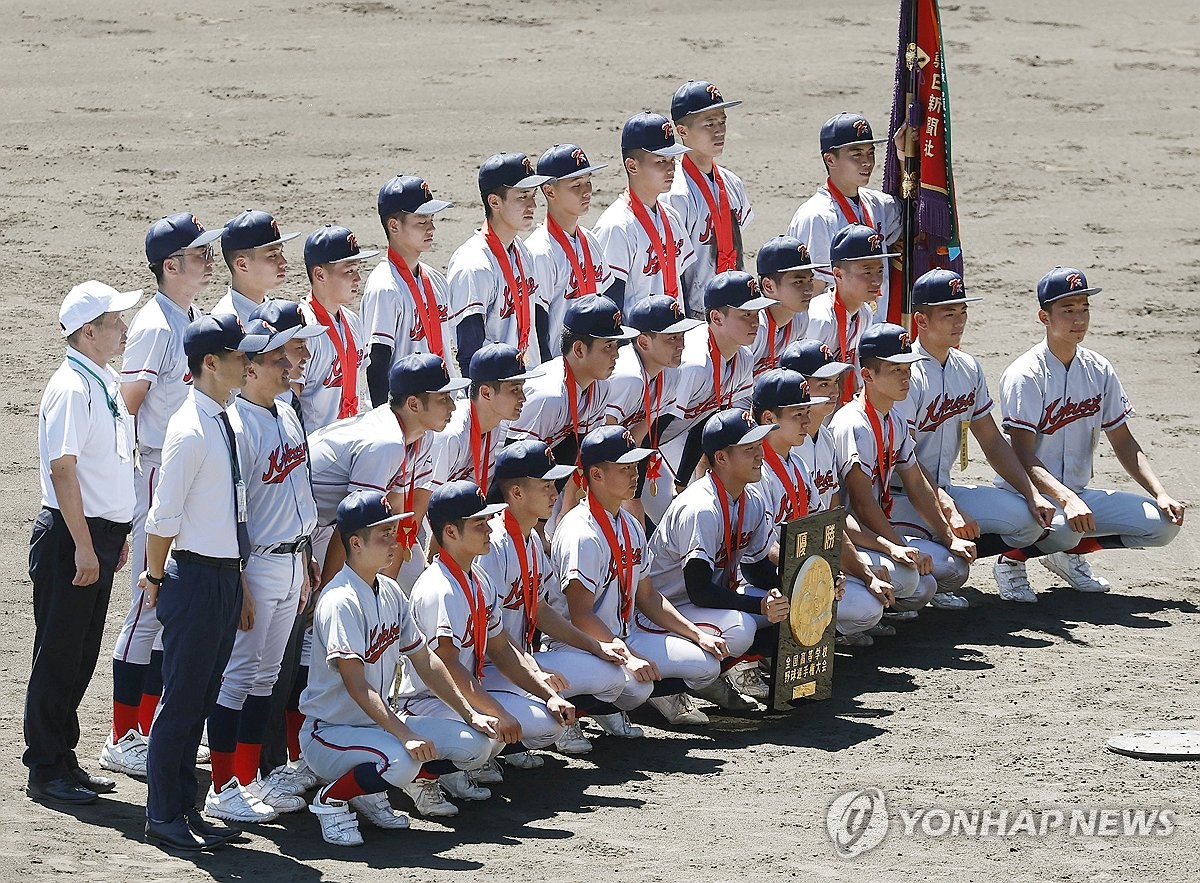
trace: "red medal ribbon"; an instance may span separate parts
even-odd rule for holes
[[[565,356],[563,360],[564,370],[564,384],[566,389],[570,423],[576,439],[576,460],[577,470],[574,477],[577,486],[582,488],[584,483],[583,470],[581,459],[581,443],[583,435],[580,431],[579,418],[579,395],[577,391],[578,385],[571,367]],[[585,409],[595,389],[594,383],[583,392]]]
[[[774,368],[778,367],[778,358],[776,354],[777,345],[776,340],[778,333],[778,327],[775,319],[769,308],[763,312],[766,318],[768,341],[767,368]],[[788,335],[793,318],[783,328],[784,336]]]
[[[519,252],[514,243],[511,261],[508,252],[501,243],[498,237],[485,222],[482,232],[488,247],[500,268],[513,303],[513,309],[517,324],[518,334],[517,348],[521,359],[524,360],[529,341],[531,325],[531,306],[529,302],[530,294],[526,284],[527,278],[524,271]],[[516,276],[512,263],[515,259]]]
[[[473,640],[473,648],[475,660],[475,678],[482,678],[486,650],[489,612],[482,588],[474,572],[468,577],[461,568],[443,548],[439,553],[439,561],[459,585],[466,599],[470,613],[470,620],[468,624]]]
[[[885,445],[882,426],[879,415],[863,393],[862,404],[875,439],[877,459],[876,472],[880,482],[880,505],[885,515],[890,517],[893,503],[890,490],[890,477],[893,465],[891,461],[893,456],[894,428],[892,421],[887,416],[887,440]]]
[[[585,236],[577,228],[575,236],[578,240],[582,251],[583,261],[582,266],[568,235],[554,218],[547,214],[546,221],[548,231],[563,251],[572,269],[576,283],[576,290],[573,295],[569,290],[565,296],[569,299],[597,293],[595,273],[589,245]]]
[[[841,299],[840,294],[835,286],[833,301],[833,310],[837,326],[839,353],[839,357],[842,361],[854,365],[854,360],[848,350],[848,326],[849,318],[848,311]],[[841,403],[845,405],[853,396],[855,385],[854,370],[846,371],[843,380],[841,394]],[[858,313],[855,312],[855,325],[857,329]]]
[[[470,444],[475,482],[485,496],[488,490],[488,478],[491,466],[491,432],[481,433],[479,421],[474,402],[469,403],[470,431]]]
[[[827,177],[826,188],[838,206],[847,224],[859,224],[860,222],[849,199],[834,185],[831,179]],[[866,204],[860,197],[859,204],[862,214],[861,224],[876,229]]]
[[[737,269],[737,254],[733,233],[733,220],[726,186],[718,166],[714,162],[712,175],[717,191],[717,195],[715,200],[705,178],[689,155],[684,155],[682,162],[683,170],[701,193],[708,208],[713,224],[717,246],[716,273]]]
[[[417,542],[418,524],[413,524],[407,527],[403,526],[403,521],[397,524],[396,538],[404,548],[411,549]],[[401,491],[401,512],[413,512],[412,504],[415,488],[415,469],[409,473],[407,491]],[[419,439],[411,445],[405,444],[405,454],[404,459],[397,473],[397,478],[402,478],[414,453],[413,446],[419,448],[422,439]],[[400,424],[402,433],[404,425]],[[399,424],[398,414],[396,418]]]
[[[732,407],[733,395],[733,389],[729,390],[729,399],[727,403],[722,403],[722,380],[725,364],[710,327],[708,334],[708,343],[709,355],[713,371],[713,390],[715,410],[720,410]],[[732,368],[731,375],[736,369],[737,351],[729,362]]]
[[[359,361],[357,347],[348,323],[340,323],[345,332],[344,340],[338,329],[337,325],[326,309],[311,295],[307,301],[317,320],[328,330],[342,374],[341,391],[341,401],[338,414],[338,420],[354,416],[358,413],[358,397],[357,386]]]
[[[677,300],[679,299],[679,289],[676,260],[677,254],[673,232],[665,212],[659,209],[658,214],[662,222],[663,234],[661,238],[645,205],[628,188],[624,195],[634,215],[648,238],[660,265],[665,294]]]
[[[620,617],[626,632],[633,612],[635,589],[633,585],[634,559],[629,529],[620,509],[615,517],[610,515],[598,502],[594,494],[588,493],[588,505],[593,518],[599,526],[609,546],[615,564],[620,598]],[[610,519],[620,523],[624,547],[618,542],[614,526]]]
[[[809,502],[807,487],[799,475],[793,474],[781,457],[771,446],[765,438],[762,443],[765,461],[783,485],[787,501],[787,509],[783,521],[787,521],[807,515]]]
[[[541,578],[537,554],[530,555],[527,541],[510,509],[506,509],[503,518],[505,528],[512,542],[518,559],[522,589],[522,601],[524,605],[526,626],[525,631],[525,645],[522,650],[532,651],[533,640],[536,629],[538,594]]]
[[[661,475],[663,459],[659,450],[657,435],[654,428],[656,416],[661,409],[661,403],[663,388],[663,373],[661,372],[652,380],[645,376],[643,366],[643,401],[647,425],[648,444],[653,451],[647,466],[646,478],[652,482],[656,481]],[[651,394],[651,385],[655,387],[653,400]]]
[[[722,483],[714,471],[710,471],[709,474],[716,490],[718,502],[721,508],[723,529],[724,547],[727,552],[727,559],[725,565],[725,572],[728,588],[733,589],[737,584],[737,556],[745,507],[745,489],[737,499],[738,511],[736,530],[731,524],[730,506],[731,501]]]
[[[387,253],[389,262],[409,288],[418,316],[418,320],[424,332],[431,352],[445,360],[445,354],[440,314],[440,310],[427,276],[422,272],[418,262],[416,277],[403,259],[390,246]]]

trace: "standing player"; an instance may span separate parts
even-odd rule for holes
[[[326,329],[327,335],[311,339],[310,357],[299,391],[305,426],[310,433],[337,420],[352,417],[359,413],[365,374],[366,341],[359,318],[348,308],[360,290],[360,262],[377,255],[378,251],[361,251],[354,233],[344,227],[327,225],[312,232],[305,242],[304,258],[311,289],[302,306],[308,322]]]
[[[369,274],[363,289],[362,310],[363,325],[371,346],[367,377],[373,407],[383,404],[388,397],[388,372],[395,361],[412,352],[430,352],[442,358],[456,377],[459,365],[453,349],[447,281],[443,275],[419,259],[434,246],[435,214],[453,206],[450,202],[434,198],[428,184],[418,176],[404,175],[394,177],[378,190],[377,206],[388,244],[387,256]]]
[[[715,85],[705,81],[688,81],[677,89],[672,97],[671,114],[680,140],[689,152],[682,155],[666,201],[682,219],[696,259],[682,276],[688,315],[702,315],[704,287],[710,277],[726,271],[743,269],[743,231],[753,221],[753,211],[741,179],[727,169],[716,165],[715,160],[723,154],[726,140],[726,109],[740,105],[742,101],[726,101]]]
[[[549,358],[545,295],[535,274],[533,257],[517,234],[533,229],[537,188],[550,180],[549,176],[534,174],[531,160],[523,153],[504,153],[487,158],[479,170],[478,184],[485,211],[484,225],[454,252],[447,266],[450,325],[454,327],[458,362],[462,373],[466,375],[471,355],[486,341],[509,343],[517,348],[526,367],[534,367]]]
[[[1046,328],[1046,339],[1016,359],[1002,374],[1000,392],[1003,426],[1018,457],[1037,488],[1061,506],[1073,539],[1082,540],[1065,552],[1056,551],[1041,558],[1044,566],[1078,592],[1105,592],[1109,581],[1093,575],[1083,554],[1103,548],[1145,548],[1165,545],[1175,537],[1184,520],[1185,507],[1166,492],[1127,424],[1133,410],[1110,361],[1081,345],[1090,324],[1090,296],[1102,290],[1089,287],[1082,271],[1056,266],[1038,282],[1039,320]],[[1089,488],[1096,442],[1103,431],[1123,468],[1150,496]],[[1024,561],[1037,547],[1008,553],[993,569],[999,585],[1026,602],[1036,601],[1024,572]]]
[[[901,233],[900,215],[897,203],[889,194],[867,188],[875,163],[875,145],[886,143],[886,139],[874,139],[870,123],[861,115],[843,112],[828,120],[821,128],[820,137],[821,156],[828,176],[825,184],[797,210],[790,223],[788,233],[805,242],[815,261],[832,262],[832,242],[836,234],[848,225],[862,225],[881,235],[886,246],[896,243]],[[879,288],[880,296],[879,313],[880,321],[899,322],[900,303],[891,301],[888,275],[886,267]]]
[[[121,397],[136,423],[135,498],[130,557],[133,580],[130,607],[113,649],[113,731],[100,756],[101,768],[136,776],[145,776],[146,740],[161,694],[161,628],[154,610],[146,607],[137,583],[137,576],[145,567],[145,520],[157,482],[167,422],[187,398],[192,378],[183,347],[183,336],[189,322],[202,314],[192,301],[212,281],[214,256],[211,243],[221,235],[221,229],[206,231],[194,215],[184,212],[164,217],[150,226],[145,239],[145,256],[158,284],[157,294],[138,311],[128,332],[121,373]]]
[[[551,146],[538,160],[537,173],[554,179],[541,186],[547,209],[546,221],[529,236],[525,243],[539,268],[538,276],[545,288],[541,300],[548,305],[548,322],[547,347],[553,357],[562,356],[561,341],[555,337],[554,330],[561,328],[567,302],[589,294],[603,294],[613,281],[602,248],[592,233],[579,223],[591,207],[592,175],[608,165],[592,165],[581,148],[573,144]]]
[[[675,172],[675,158],[688,152],[688,148],[676,143],[672,124],[660,114],[642,112],[631,117],[623,126],[621,139],[622,157],[629,187],[602,214],[593,231],[602,248],[614,281],[605,292],[623,310],[631,309],[650,294],[664,294],[683,302],[682,277],[696,257],[682,219],[663,197],[671,190]]]
[[[760,314],[759,328],[752,348],[755,356],[755,377],[769,369],[779,367],[779,357],[788,345],[807,336],[809,302],[824,288],[824,282],[815,278],[813,271],[826,265],[813,262],[804,243],[792,236],[782,235],[770,240],[760,248],[756,257],[759,283],[764,295],[777,301]]]
[[[283,244],[298,237],[299,233],[281,235],[275,219],[267,212],[248,210],[229,220],[221,234],[222,255],[231,275],[231,286],[226,294],[211,310],[213,315],[236,315],[243,325],[249,324],[252,311],[267,299],[270,292],[279,288],[285,282],[288,263],[284,254]]]

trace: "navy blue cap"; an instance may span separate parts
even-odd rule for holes
[[[740,100],[726,101],[716,86],[706,81],[696,81],[690,80],[678,88],[673,95],[671,106],[672,119],[677,122],[687,115],[714,109],[734,107],[744,103]]]
[[[807,245],[796,237],[784,234],[773,238],[761,246],[756,257],[756,267],[759,278],[786,272],[828,267],[828,263],[814,262],[811,257]]]
[[[622,313],[613,300],[603,295],[585,295],[569,302],[564,313],[563,324],[575,334],[604,339],[627,340],[638,336],[638,330],[622,325]]]
[[[621,425],[606,425],[590,431],[583,439],[580,445],[580,459],[582,467],[586,470],[592,466],[603,463],[618,463],[625,464],[639,462],[655,452],[649,449],[638,447],[631,432]]]
[[[223,228],[206,231],[196,216],[188,212],[180,212],[162,218],[150,225],[145,238],[145,250],[148,262],[151,266],[159,264],[169,256],[182,249],[206,246],[222,236]]]
[[[270,339],[264,335],[246,336],[238,318],[233,314],[203,316],[191,322],[184,331],[183,339],[185,354],[190,357],[227,352],[235,352],[254,353],[261,352]]]
[[[727,307],[733,307],[745,310],[761,310],[779,302],[777,300],[763,296],[757,279],[751,274],[736,270],[729,270],[714,276],[706,282],[703,297],[705,311]]]
[[[786,368],[775,368],[762,373],[754,382],[753,397],[753,404],[756,409],[776,411],[783,407],[824,404],[831,399],[822,396],[814,397],[810,396],[806,379],[797,371]]]
[[[922,275],[913,285],[911,297],[913,307],[922,306],[954,305],[980,301],[982,297],[966,297],[962,276],[948,269],[935,268]]]
[[[824,123],[820,131],[820,148],[822,153],[838,148],[863,144],[884,144],[887,139],[875,139],[870,124],[862,115],[848,112],[841,112]]]
[[[1076,268],[1056,266],[1039,280],[1037,287],[1037,294],[1040,306],[1044,306],[1054,301],[1065,297],[1079,295],[1090,295],[1098,293],[1104,289],[1097,287],[1089,287],[1085,275]]]
[[[270,246],[286,242],[298,237],[301,233],[290,233],[281,235],[275,219],[268,212],[253,210],[247,210],[227,221],[221,236],[221,245],[224,252],[239,251]]]
[[[575,471],[575,464],[557,464],[550,449],[543,442],[534,440],[522,440],[506,445],[496,455],[493,482],[508,479],[533,478],[556,481],[567,477]]]
[[[441,357],[430,353],[411,353],[397,360],[391,367],[389,373],[389,394],[401,402],[409,396],[438,392],[452,393],[466,388],[471,383],[467,378],[451,379],[446,364]]]
[[[378,250],[360,250],[356,236],[348,228],[334,225],[325,225],[311,232],[306,241],[304,248],[304,258],[306,266],[310,267],[322,264],[337,264],[365,260],[380,254]]]
[[[643,149],[660,156],[669,157],[677,156],[690,152],[688,147],[676,143],[673,124],[663,115],[651,112],[641,112],[628,119],[623,127],[621,137],[621,150]]]
[[[345,537],[371,527],[396,523],[405,518],[411,518],[413,513],[394,513],[386,495],[374,490],[357,490],[348,494],[338,505],[336,513],[336,526],[341,535]]]
[[[551,181],[553,177],[535,173],[532,162],[525,154],[517,152],[493,155],[483,162],[479,170],[478,182],[481,195],[486,195],[502,187],[522,189],[534,188]]]
[[[421,177],[409,175],[399,175],[391,179],[380,188],[377,200],[378,213],[382,219],[400,212],[422,215],[431,215],[451,207],[454,203],[434,198],[428,185]]]
[[[607,168],[607,164],[592,165],[583,149],[574,144],[556,144],[543,153],[537,163],[537,174],[548,176],[556,180],[567,180],[595,172]]]
[[[503,343],[485,343],[471,357],[468,368],[468,379],[474,382],[490,382],[527,380],[542,376],[544,372],[540,370],[527,370],[516,347]]]
[[[900,253],[885,253],[884,236],[873,228],[858,224],[850,224],[837,232],[832,239],[830,247],[830,264],[848,261],[883,259],[897,257]]]
[[[629,326],[643,333],[682,333],[704,324],[701,320],[686,317],[677,299],[666,295],[651,295],[641,300],[631,309],[626,317]]]
[[[250,320],[261,319],[279,331],[294,328],[298,329],[294,337],[307,340],[327,334],[327,329],[321,324],[310,324],[297,303],[283,299],[270,298],[256,307],[249,315]]]
[[[861,363],[870,357],[897,364],[909,364],[929,358],[912,351],[912,340],[908,332],[901,326],[889,323],[877,323],[870,325],[863,333],[858,344],[858,355]]]
[[[427,516],[431,526],[437,527],[452,521],[492,516],[507,508],[507,504],[500,503],[488,504],[481,490],[474,482],[465,479],[447,482],[432,492],[428,502]]]
[[[780,358],[780,366],[795,371],[808,378],[825,379],[836,377],[854,366],[847,363],[838,361],[832,349],[820,340],[805,338],[788,344],[782,352]]]
[[[750,412],[739,408],[732,408],[720,411],[708,418],[704,425],[701,439],[704,452],[710,459],[718,451],[731,446],[744,445],[760,442],[772,431],[778,428],[775,424],[760,425],[755,422]]]
[[[281,347],[294,337],[300,329],[298,325],[285,329],[279,329],[265,321],[261,319],[253,319],[245,327],[245,335],[249,338],[260,336],[266,337],[267,342],[253,354],[257,355],[273,351]]]

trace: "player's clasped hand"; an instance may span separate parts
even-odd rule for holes
[[[761,599],[760,610],[770,623],[778,623],[787,617],[790,609],[790,601],[777,589],[772,589]]]
[[[951,512],[949,519],[949,524],[954,535],[965,540],[974,540],[978,538],[981,532],[977,521],[956,509]]]
[[[413,738],[404,741],[403,745],[408,754],[415,760],[422,763],[432,761],[437,759],[438,752],[435,746],[432,742],[418,738]]]
[[[491,738],[498,738],[498,720],[494,717],[482,714],[476,712],[471,715],[471,719],[467,722],[473,729]]]
[[[625,664],[627,668],[637,682],[648,682],[661,680],[661,675],[657,667],[654,662],[637,657],[630,654]]]
[[[1173,524],[1181,526],[1184,522],[1185,506],[1164,493],[1156,497],[1156,503],[1160,509]]]
[[[561,673],[550,670],[541,670],[541,680],[546,687],[554,692],[561,693],[569,689],[569,682]]]
[[[1087,533],[1095,530],[1095,520],[1092,511],[1078,496],[1073,496],[1064,507],[1064,511],[1068,524],[1072,530],[1078,533]]]
[[[629,651],[623,642],[619,639],[615,639],[611,642],[599,642],[600,649],[603,656],[606,660],[617,665],[624,665],[629,658]]]
[[[1042,528],[1049,529],[1057,511],[1054,505],[1045,497],[1041,494],[1035,492],[1032,502],[1029,506],[1031,512],[1035,517]]]
[[[555,695],[546,702],[547,709],[561,724],[569,726],[575,722],[576,712],[575,708],[572,703],[560,696]]]
[[[950,544],[949,549],[951,553],[969,562],[973,562],[977,555],[977,548],[974,542],[961,538],[956,536]]]
[[[522,735],[520,723],[510,714],[503,712],[495,717],[494,738],[506,744],[512,744],[519,741]]]
[[[711,635],[702,631],[696,642],[699,647],[706,652],[719,659],[723,659],[728,658],[731,654],[725,641],[722,637]]]

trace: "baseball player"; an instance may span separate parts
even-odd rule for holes
[[[788,345],[806,337],[809,305],[814,297],[824,289],[825,282],[814,275],[814,270],[827,266],[812,261],[806,245],[795,237],[781,235],[771,239],[760,248],[756,257],[759,283],[764,295],[777,301],[761,313],[759,327],[752,349],[755,357],[755,376],[779,366],[779,357]]]
[[[637,447],[629,430],[619,426],[604,426],[590,432],[581,443],[581,460],[587,486],[587,498],[564,515],[553,536],[552,557],[562,590],[550,592],[549,601],[581,631],[625,654],[625,690],[613,703],[620,713],[592,714],[592,719],[608,734],[629,738],[641,737],[643,731],[630,725],[624,713],[648,701],[672,723],[702,724],[709,718],[691,705],[683,691],[702,689],[719,678],[721,662],[731,654],[724,638],[710,633],[684,617],[649,582],[650,560],[642,524],[622,506],[634,497],[638,481],[638,463],[653,453]]]
[[[305,313],[300,304],[282,299],[269,299],[251,312],[251,322],[261,320],[280,332],[296,328],[295,334],[284,344],[284,351],[291,365],[289,390],[279,397],[280,404],[290,407],[296,415],[307,435],[304,410],[300,396],[305,370],[312,354],[310,343],[313,339],[325,336],[329,333],[327,328]]]
[[[304,731],[304,754],[327,785],[320,789],[308,809],[318,817],[326,843],[351,847],[364,842],[358,830],[358,814],[383,830],[407,829],[409,818],[393,809],[386,793],[391,786],[415,791],[420,795],[436,790],[442,814],[454,814],[458,810],[445,800],[431,770],[478,767],[491,753],[497,720],[473,711],[436,655],[429,651],[406,596],[394,581],[381,574],[397,553],[396,526],[403,516],[393,513],[384,494],[363,490],[351,492],[338,506],[336,524],[346,546],[346,565],[322,591],[314,613],[313,641],[319,659],[301,701],[309,722]],[[441,718],[397,715],[387,703],[401,659],[457,717]]]
[[[861,385],[857,347],[863,333],[874,320],[875,305],[886,271],[886,259],[897,257],[899,253],[884,253],[883,236],[865,225],[850,225],[834,234],[829,250],[834,280],[833,289],[813,298],[809,306],[807,336],[821,341],[829,346],[839,361],[853,365],[856,371],[844,375],[841,403],[846,404]]]
[[[725,100],[716,86],[706,81],[687,81],[675,91],[671,104],[671,114],[679,139],[689,152],[681,155],[678,168],[665,199],[682,220],[696,259],[681,277],[689,315],[702,316],[704,286],[712,276],[725,271],[743,269],[743,231],[752,222],[754,214],[742,180],[728,169],[716,165],[715,160],[724,154],[727,124],[726,109],[738,106],[743,102]]]
[[[864,390],[833,416],[830,426],[837,451],[839,470],[851,511],[859,523],[895,545],[914,548],[933,559],[929,575],[936,582],[937,591],[954,593],[966,583],[976,552],[975,544],[953,534],[934,492],[915,459],[915,444],[902,409],[895,406],[907,398],[912,363],[927,358],[912,351],[907,332],[891,323],[875,323],[864,332],[859,343]],[[902,535],[893,521],[892,474],[897,474],[910,502],[933,537],[931,541]],[[912,598],[896,606],[911,609]]]
[[[440,552],[413,587],[411,599],[418,626],[473,709],[498,719],[493,755],[511,754],[552,745],[575,719],[574,707],[557,692],[563,680],[541,670],[531,656],[514,644],[502,620],[498,596],[486,572],[476,562],[490,551],[491,517],[507,509],[504,504],[487,504],[479,487],[466,480],[446,483],[431,495],[428,515]],[[445,718],[454,712],[407,666],[396,696],[404,712]],[[443,788],[463,799],[486,799],[491,793],[475,783],[503,781],[497,764],[483,769],[483,779],[468,771],[440,777]],[[485,667],[489,660],[496,670],[491,679],[495,689],[484,687]]]
[[[359,318],[349,307],[359,291],[361,262],[377,255],[378,251],[360,249],[355,235],[345,227],[326,225],[309,234],[304,247],[304,258],[311,290],[300,306],[306,315],[306,323],[326,328],[327,335],[312,338],[309,342],[310,358],[298,388],[305,427],[310,433],[337,420],[358,415],[363,399],[364,366],[367,356],[366,340]]]
[[[550,180],[549,176],[534,174],[532,163],[524,153],[508,153],[491,156],[479,168],[478,183],[486,217],[481,227],[452,254],[446,270],[450,301],[449,322],[454,327],[458,362],[463,375],[467,373],[470,357],[485,341],[509,343],[518,349],[527,368],[549,359],[546,292],[534,271],[534,259],[517,234],[533,229],[537,188]]]
[[[458,367],[450,326],[448,285],[444,275],[420,260],[421,256],[432,249],[435,230],[434,216],[454,204],[434,197],[427,183],[418,176],[402,175],[393,178],[380,188],[377,199],[378,212],[388,243],[387,256],[369,274],[363,289],[361,310],[364,328],[370,344],[370,360],[367,370],[367,379],[373,407],[383,404],[388,397],[388,372],[395,361],[413,352],[430,352],[442,358],[457,377]]]
[[[1020,549],[1040,540],[1054,517],[1055,507],[1036,490],[996,424],[986,380],[978,362],[959,347],[967,320],[967,304],[982,299],[967,296],[960,275],[948,270],[934,269],[921,276],[913,286],[912,301],[918,337],[912,352],[928,358],[913,363],[909,393],[905,403],[910,429],[915,434],[917,459],[938,496],[949,523],[957,535],[975,542],[980,557],[989,557],[1011,549]],[[1017,493],[990,486],[953,484],[950,471],[957,461],[962,469],[966,463],[965,434],[969,427],[989,462]],[[929,539],[933,538],[904,493],[894,493],[893,520],[905,533]],[[966,598],[938,592],[931,603],[936,606],[967,606]]]
[[[547,209],[546,220],[524,241],[539,269],[538,277],[544,281],[543,301],[548,304],[548,322],[547,347],[552,357],[562,356],[561,341],[554,336],[553,329],[561,328],[567,302],[589,294],[603,294],[612,282],[612,276],[604,257],[603,249],[592,233],[579,223],[591,207],[592,175],[608,165],[592,165],[581,147],[573,144],[551,146],[538,160],[537,173],[553,179],[541,186]]]
[[[1055,267],[1038,282],[1039,320],[1046,328],[1046,339],[1019,357],[1002,373],[1000,388],[1002,423],[1015,452],[1037,489],[1060,506],[1067,528],[1055,525],[1049,537],[1033,547],[1007,553],[994,567],[997,583],[1015,600],[1036,601],[1024,571],[1024,559],[1045,548],[1056,533],[1069,531],[1072,536],[1056,544],[1067,549],[1040,557],[1045,567],[1077,591],[1102,592],[1109,590],[1108,581],[1093,574],[1083,554],[1103,548],[1143,548],[1169,544],[1182,526],[1186,508],[1166,492],[1127,424],[1133,410],[1111,363],[1098,353],[1081,346],[1090,322],[1090,297],[1103,289],[1090,287],[1083,272],[1071,267]],[[1123,468],[1150,496],[1089,488],[1095,447],[1103,431]],[[1002,474],[996,482],[1005,487]]]
[[[228,221],[220,236],[223,257],[231,275],[231,284],[226,294],[212,309],[212,315],[236,315],[243,325],[248,324],[253,310],[267,299],[270,293],[284,284],[288,267],[283,244],[298,237],[299,233],[281,234],[274,218],[264,211],[246,210]]]
[[[812,259],[822,262],[832,262],[832,242],[836,234],[848,225],[862,225],[881,235],[885,246],[894,245],[901,233],[901,222],[898,204],[891,195],[867,187],[875,165],[875,144],[886,144],[886,139],[874,139],[870,123],[860,115],[843,111],[825,122],[820,131],[820,148],[828,179],[809,199],[798,208],[789,225],[787,233],[806,243]],[[881,321],[899,322],[899,302],[891,303],[888,268],[884,267],[878,290],[880,297],[877,314]]]
[[[133,583],[129,610],[113,649],[113,731],[98,759],[102,768],[135,776],[145,776],[146,740],[161,694],[161,629],[153,608],[146,608],[136,577],[145,568],[145,520],[156,486],[167,422],[188,397],[192,377],[182,343],[188,323],[202,314],[192,301],[212,281],[214,256],[211,243],[221,235],[221,229],[206,231],[194,214],[185,211],[162,218],[149,227],[145,241],[146,259],[159,287],[154,297],[140,308],[129,328],[121,369],[121,398],[136,424],[135,499],[130,556]]]
[[[664,198],[671,188],[675,173],[675,158],[688,152],[688,148],[676,143],[672,124],[661,114],[643,112],[633,116],[624,124],[621,137],[622,159],[628,182],[626,190],[604,211],[593,229],[614,280],[605,293],[623,310],[631,309],[650,294],[664,294],[678,300],[684,299],[682,278],[696,257],[682,219]]]

